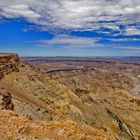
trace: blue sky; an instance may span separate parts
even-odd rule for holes
[[[28,0],[0,0],[0,52],[17,52],[21,56],[140,56],[140,0],[84,0]]]

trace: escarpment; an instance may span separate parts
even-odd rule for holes
[[[0,63],[4,64],[9,63],[18,63],[19,61],[19,59],[18,54],[10,53],[0,53]]]
[[[4,76],[12,72],[17,72],[20,70],[18,68],[19,58],[17,54],[12,54],[4,53],[0,53],[0,79],[4,78]]]
[[[15,136],[25,136],[29,137],[30,133],[31,138],[38,137],[43,139],[43,137],[52,138],[55,140],[60,136],[60,139],[66,139],[69,137],[65,133],[69,134],[70,138],[68,139],[74,139],[78,140],[78,138],[104,140],[102,139],[127,140],[136,140],[140,138],[140,117],[139,119],[140,113],[139,98],[137,98],[131,94],[131,90],[133,87],[133,79],[125,74],[104,70],[106,69],[94,68],[80,69],[60,70],[40,73],[38,66],[37,68],[29,64],[19,61],[15,63],[9,60],[9,65],[13,65],[16,67],[8,67],[7,72],[4,77],[0,81],[0,86],[4,90],[1,90],[1,105],[3,110],[0,114],[2,117],[2,113],[7,117],[8,123],[12,120],[11,125],[15,127],[18,121],[18,126],[23,126],[20,128],[16,128],[13,132]],[[9,115],[9,111],[4,110],[14,110],[17,116],[10,118]],[[46,129],[46,121],[51,123],[48,128],[52,125],[54,130]],[[101,133],[94,133],[94,129]],[[24,116],[28,116],[33,120],[26,119],[28,118]],[[12,127],[7,128],[7,130],[11,131]],[[5,120],[0,118],[0,123]],[[6,67],[7,63],[2,65]],[[53,137],[55,133],[58,136]],[[86,128],[90,133],[85,130]],[[5,127],[3,122],[3,128]],[[6,123],[6,128],[8,125]],[[17,129],[19,133],[15,130]],[[46,132],[50,132],[49,134]]]
[[[0,53],[0,80],[4,78],[7,75],[13,72],[17,72],[19,71],[18,67],[19,59],[18,54],[10,53]],[[0,87],[0,105],[1,109],[12,110],[14,110],[14,105],[12,101],[12,97],[11,94],[2,87]]]

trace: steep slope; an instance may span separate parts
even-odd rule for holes
[[[19,114],[23,114],[28,117],[33,119],[37,119],[51,121],[64,121],[71,120],[81,124],[87,124],[91,126],[99,129],[105,133],[112,133],[116,139],[125,140],[129,140],[136,139],[140,137],[139,126],[139,114],[139,104],[135,104],[140,102],[128,92],[132,87],[132,81],[127,77],[121,75],[109,73],[105,71],[96,70],[96,69],[72,71],[59,73],[55,73],[43,74],[41,73],[30,65],[20,61],[18,64],[17,62],[15,67],[19,70],[17,71],[12,71],[7,74],[0,80],[0,85],[2,90],[4,90],[0,92],[7,94],[9,92],[8,97],[12,97],[12,101],[14,111]],[[5,98],[2,94],[2,100]],[[4,110],[7,108],[3,106]],[[135,114],[133,117],[130,115]]]

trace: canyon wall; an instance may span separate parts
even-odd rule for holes
[[[18,63],[19,61],[19,59],[18,54],[12,53],[0,53],[0,62],[1,64],[12,63]]]
[[[101,67],[95,68],[92,65],[91,68],[85,69],[71,69],[61,70],[57,69],[42,73],[38,67],[37,68],[33,65],[20,61],[14,58],[8,59],[5,63],[1,63],[1,68],[0,72],[4,75],[0,82],[0,109],[1,107],[0,113],[4,118],[0,117],[0,124],[4,125],[0,132],[0,136],[4,134],[5,135],[3,131],[9,132],[17,123],[20,119],[20,115],[24,116],[26,119],[29,118],[29,123],[26,129],[24,121],[19,126],[23,124],[23,130],[27,130],[27,134],[23,135],[28,137],[29,132],[33,131],[37,132],[35,136],[38,136],[38,134],[45,134],[44,130],[41,132],[33,129],[28,126],[33,125],[37,125],[30,122],[30,118],[34,122],[44,123],[48,121],[55,124],[57,130],[60,129],[56,123],[57,122],[64,122],[71,121],[79,125],[80,125],[80,129],[82,128],[80,124],[84,124],[84,133],[87,126],[91,128],[95,128],[109,136],[114,136],[116,140],[136,140],[140,138],[140,117],[140,109],[139,98],[134,96],[131,93],[131,89],[134,87],[132,78],[133,74],[130,70],[124,74],[120,69],[114,69],[115,66],[109,65],[111,67],[110,69]],[[7,121],[11,122],[10,118],[8,115],[9,120],[5,120],[5,114],[6,116],[8,111],[13,109],[16,113],[17,117],[14,124],[10,124],[10,128],[5,129],[6,126],[9,126],[9,123],[4,123]],[[83,134],[83,131],[76,129],[73,134],[77,136],[76,140],[79,138],[77,131]],[[20,136],[16,132],[12,131],[14,133],[9,136]],[[140,75],[139,68],[137,68],[138,72],[137,74]],[[82,138],[86,140],[88,138],[83,136]],[[97,140],[101,140],[105,138],[97,138]],[[70,124],[73,131],[74,126]],[[96,139],[95,135],[90,137]],[[54,133],[51,132],[51,139]],[[101,65],[106,67],[106,63]],[[50,65],[54,66],[54,62]],[[17,127],[14,131],[18,131]],[[60,138],[64,140],[64,137]],[[107,136],[106,139],[110,139]],[[49,66],[44,66],[47,68]],[[132,71],[134,68],[132,66]],[[62,132],[64,131],[62,127]],[[130,64],[127,65],[130,67]],[[136,76],[136,70],[135,73]]]

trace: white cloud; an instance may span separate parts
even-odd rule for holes
[[[119,31],[119,25],[125,25],[137,23],[140,21],[140,0],[85,0],[19,0],[1,0],[0,5],[0,16],[3,16],[9,18],[17,18],[22,17],[28,20],[28,21],[41,26],[44,30],[48,30],[48,28],[55,29],[64,29],[85,30],[97,30],[101,28],[102,27],[110,29],[115,31]],[[128,30],[130,31],[125,31],[130,33],[132,31]],[[134,33],[139,34],[139,31]]]
[[[37,13],[29,9],[28,5],[23,4],[19,4],[17,5],[9,5],[2,8],[2,10],[1,15],[2,15],[8,18],[18,18],[22,17],[25,18],[30,21],[30,20],[37,19],[41,17],[42,16]]]
[[[140,29],[133,27],[128,27],[127,29],[126,27],[125,34],[126,35],[130,36],[133,35],[140,35]]]
[[[53,39],[49,40],[41,40],[29,42],[38,46],[47,47],[55,47],[56,49],[56,45],[57,46],[64,49],[86,49],[90,48],[101,47],[102,45],[97,42],[101,39],[99,38],[91,38],[83,37],[85,38],[73,36],[62,35],[60,36],[54,37]]]

